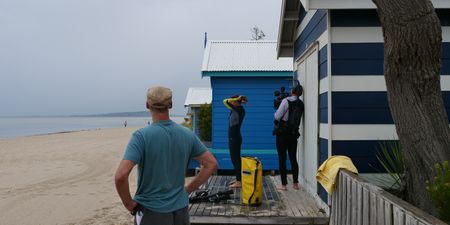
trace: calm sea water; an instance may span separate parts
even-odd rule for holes
[[[108,128],[123,127],[126,120],[127,122],[127,126],[144,127],[150,122],[151,124],[151,118],[147,117],[146,118],[142,117],[18,117],[16,118],[0,118],[0,138],[7,138],[24,136],[39,135],[53,133],[72,131],[89,130]],[[171,119],[179,124],[183,121],[183,117],[174,117]]]

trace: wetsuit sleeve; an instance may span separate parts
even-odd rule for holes
[[[200,156],[207,151],[207,148],[200,140],[196,135],[193,135],[193,145],[190,156],[190,159],[196,158],[196,157]]]
[[[240,100],[237,98],[228,98],[223,100],[223,104],[229,109],[232,110],[234,109],[233,105],[230,104],[230,102]]]
[[[123,159],[126,160],[132,161],[133,163],[138,164],[141,162],[143,154],[144,148],[144,142],[142,134],[138,131],[134,132],[127,146]]]

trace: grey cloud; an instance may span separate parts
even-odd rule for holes
[[[179,114],[184,113],[183,102],[189,86],[209,86],[209,78],[201,79],[200,72],[203,53],[203,33],[208,31],[209,39],[234,40],[250,39],[250,28],[257,24],[266,34],[268,39],[276,39],[281,0],[232,0],[224,1],[208,0],[130,1],[108,0],[0,0],[0,116],[29,115],[65,115],[144,110],[145,92],[151,85],[165,85],[174,89],[174,113]]]

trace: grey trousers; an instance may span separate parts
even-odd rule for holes
[[[162,213],[154,212],[143,207],[140,207],[136,212],[134,224],[137,225],[190,225],[188,207],[183,208],[169,213]]]

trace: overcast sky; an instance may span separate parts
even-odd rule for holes
[[[183,106],[188,87],[210,86],[209,78],[201,79],[201,68],[204,32],[208,32],[208,40],[250,40],[252,26],[257,25],[265,32],[267,40],[275,40],[277,36],[281,0],[101,0],[0,0],[0,116],[66,115],[89,114],[145,110],[146,91],[149,86],[164,85],[172,88],[174,95],[174,114],[182,114],[186,111]]]

